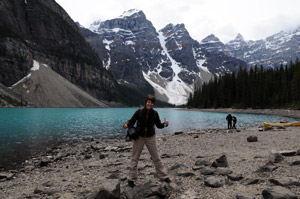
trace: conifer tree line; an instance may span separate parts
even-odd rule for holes
[[[212,80],[207,83],[205,83],[191,94],[188,100],[187,107],[196,108],[276,108],[287,108],[300,109],[300,63],[298,59],[294,62],[291,62],[289,66],[281,66],[277,68],[272,68],[264,69],[263,66],[258,67],[257,65],[248,69],[240,67],[237,72],[228,73],[219,77],[215,76]]]

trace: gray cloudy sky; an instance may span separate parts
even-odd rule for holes
[[[192,38],[200,41],[210,34],[214,34],[223,42],[227,42],[235,38],[238,33],[242,34],[246,40],[254,40],[263,39],[282,30],[290,30],[300,26],[300,0],[56,0],[68,13],[74,21],[77,21],[84,26],[87,27],[94,21],[99,19],[103,20],[112,19],[120,16],[123,12],[134,8],[143,11],[148,19],[152,22],[155,28],[159,30],[170,23],[177,24],[184,23]]]

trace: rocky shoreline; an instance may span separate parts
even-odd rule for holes
[[[165,135],[157,134],[157,142],[162,160],[172,181],[170,184],[160,181],[155,174],[155,169],[151,161],[148,151],[144,148],[138,167],[139,178],[136,187],[132,189],[127,186],[127,175],[131,152],[131,142],[126,142],[123,137],[111,139],[106,138],[81,141],[75,141],[48,150],[40,156],[26,161],[22,169],[8,172],[0,173],[0,187],[1,193],[0,198],[58,198],[62,199],[81,198],[121,198],[125,199],[136,198],[169,198],[173,199],[182,198],[190,199],[195,198],[203,199],[212,198],[218,199],[247,198],[280,198],[284,194],[283,198],[299,198],[300,194],[300,136],[299,138],[300,127],[288,127],[284,128],[266,129],[262,132],[257,128],[231,130],[223,129],[200,130],[188,132],[177,132]]]

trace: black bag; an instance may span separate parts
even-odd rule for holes
[[[125,136],[130,138],[128,139],[134,140],[138,138],[139,137],[138,132],[137,132],[135,127],[128,127],[127,134],[127,136]]]

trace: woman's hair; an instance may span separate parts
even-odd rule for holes
[[[154,105],[156,100],[155,98],[156,97],[150,94],[148,94],[146,98],[146,99],[145,103],[146,102],[149,100],[153,102]]]

